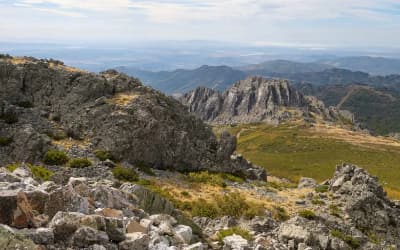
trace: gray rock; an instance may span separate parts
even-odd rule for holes
[[[190,243],[192,239],[192,230],[189,226],[183,225],[179,225],[174,228],[174,233],[177,238],[182,242],[186,244],[190,244]]]
[[[202,250],[206,249],[201,242],[200,242],[187,246],[183,247],[183,250]]]
[[[150,240],[148,235],[143,233],[137,232],[138,233],[133,233],[127,234],[127,239],[119,243],[119,249],[122,250],[137,250],[148,249],[149,241]]]
[[[215,124],[234,124],[260,122],[279,123],[292,117],[291,114],[283,109],[286,107],[293,107],[297,108],[303,113],[303,117],[308,119],[310,111],[321,115],[325,118],[331,120],[338,120],[339,115],[339,111],[326,109],[324,104],[315,98],[306,97],[290,86],[288,81],[282,80],[267,79],[260,77],[249,77],[244,80],[237,82],[223,93],[202,87],[183,95],[179,99],[184,105],[188,107],[189,112],[193,113],[203,120]]]
[[[39,228],[35,229],[26,229],[20,230],[17,232],[32,240],[35,244],[44,245],[50,245],[54,244],[54,234],[52,229],[48,228]]]
[[[75,246],[80,247],[87,247],[94,244],[98,244],[102,245],[103,244],[107,244],[109,241],[108,235],[105,232],[99,231],[90,227],[83,226],[78,229],[74,234],[72,238],[72,241]]]
[[[314,179],[305,177],[301,177],[299,181],[298,188],[313,188],[317,186],[317,182]]]
[[[238,235],[237,235],[233,234],[235,235],[225,237],[223,240],[224,246],[223,245],[223,250],[242,250],[249,249],[249,244],[247,240]]]

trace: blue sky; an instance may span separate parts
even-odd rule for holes
[[[162,40],[210,40],[236,42],[255,45],[271,45],[325,47],[382,47],[398,48],[400,44],[400,0],[200,0],[69,0],[0,0],[0,24],[1,40],[15,42],[41,41],[54,42],[78,42],[129,43],[137,41]]]

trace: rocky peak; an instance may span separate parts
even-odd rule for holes
[[[275,123],[288,119],[293,115],[287,110],[294,108],[300,110],[303,117],[310,117],[311,112],[324,117],[325,119],[334,120],[337,114],[329,111],[322,103],[306,97],[290,86],[289,82],[285,80],[268,79],[260,77],[249,77],[244,80],[238,82],[221,94],[217,91],[201,87],[180,97],[180,101],[192,112],[202,119],[210,123],[221,124],[248,123],[265,121]]]
[[[0,164],[5,164],[22,161],[37,162],[49,148],[59,147],[59,142],[56,146],[52,135],[56,132],[64,135],[65,139],[73,140],[85,145],[85,151],[92,152],[97,149],[107,150],[117,158],[135,164],[139,162],[158,168],[181,170],[206,170],[242,173],[251,165],[246,161],[238,162],[231,159],[235,145],[229,146],[223,144],[231,141],[219,142],[210,128],[201,121],[188,113],[185,107],[175,100],[141,84],[139,80],[113,70],[105,71],[99,74],[90,73],[71,68],[57,61],[41,60],[29,58],[9,58],[0,60],[0,136],[11,140],[9,144],[0,148]],[[218,150],[222,147],[231,148],[229,152],[225,150]]]

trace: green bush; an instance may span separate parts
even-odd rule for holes
[[[49,150],[44,156],[43,161],[45,164],[52,165],[62,165],[68,162],[69,159],[65,152],[60,151],[56,150]]]
[[[311,200],[312,204],[317,205],[323,205],[326,203],[324,201],[316,197],[315,197]]]
[[[31,108],[33,107],[33,103],[29,101],[22,101],[15,104],[18,106],[24,108]]]
[[[155,174],[151,168],[152,167],[148,164],[142,161],[138,161],[140,162],[137,162],[133,165],[136,167],[142,172],[150,176],[155,176]]]
[[[275,220],[281,221],[285,221],[289,219],[289,216],[285,208],[278,206],[274,206],[272,210],[272,215]]]
[[[30,169],[32,173],[35,178],[36,179],[40,179],[42,181],[49,181],[51,177],[54,173],[52,171],[48,170],[45,168],[41,166],[29,166]]]
[[[341,211],[339,207],[337,205],[331,204],[329,207],[330,213],[331,215],[341,218],[341,214],[340,216]]]
[[[97,158],[101,161],[106,161],[108,159],[112,161],[115,161],[115,159],[110,152],[103,150],[97,150],[94,152]]]
[[[360,242],[352,237],[352,236],[346,234],[340,231],[336,230],[332,230],[331,233],[331,235],[342,240],[348,244],[348,245],[354,249],[356,249],[360,246]]]
[[[188,194],[190,193],[186,191],[182,191],[181,194],[181,195],[185,197],[189,197],[192,195]]]
[[[14,113],[6,113],[0,116],[1,121],[2,120],[8,124],[13,124],[18,122],[18,116]]]
[[[249,241],[252,240],[252,237],[249,231],[240,227],[233,227],[226,229],[222,230],[217,233],[217,236],[220,242],[223,242],[223,239],[228,236],[234,235],[235,234],[240,236]]]
[[[57,141],[59,140],[63,140],[63,139],[67,138],[67,134],[62,130],[55,130],[53,131],[47,131],[46,134],[51,138]]]
[[[315,186],[315,191],[318,193],[325,193],[329,190],[329,186],[327,185],[320,185],[316,187]]]
[[[126,182],[131,182],[138,181],[139,176],[138,175],[133,169],[129,168],[122,167],[120,166],[116,166],[112,171],[113,174],[115,178],[121,181]]]
[[[192,202],[192,210],[191,212],[192,216],[206,217],[211,218],[216,218],[220,216],[221,216],[221,212],[216,203],[212,202],[207,202],[207,201],[203,199],[199,199],[199,200]]]
[[[68,166],[72,168],[84,168],[88,167],[92,165],[92,163],[89,159],[85,158],[73,158],[75,159],[71,159],[68,163]]]
[[[18,163],[12,163],[14,164],[10,164],[4,167],[9,171],[12,172],[20,166],[20,164]]]
[[[12,143],[13,139],[8,137],[0,137],[0,147],[8,146],[8,145]]]
[[[313,220],[317,217],[315,213],[313,211],[309,210],[302,210],[300,211],[299,212],[299,216],[300,216],[307,219],[312,220]]]

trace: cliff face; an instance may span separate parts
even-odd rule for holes
[[[182,170],[196,170],[203,169],[229,171],[240,171],[241,164],[232,163],[230,157],[235,149],[236,141],[227,139],[218,141],[209,128],[202,121],[191,116],[179,102],[143,85],[136,79],[114,71],[107,71],[100,74],[93,74],[68,67],[57,61],[46,61],[27,58],[13,58],[0,60],[0,125],[0,136],[11,140],[8,146],[0,147],[0,164],[21,161],[37,161],[53,144],[54,134],[62,134],[66,137],[86,145],[85,150],[103,149],[109,151],[119,159],[128,161],[133,164],[140,162],[159,168],[166,168]],[[234,145],[224,145],[229,143]],[[228,153],[227,148],[231,149]]]
[[[260,77],[250,77],[246,79],[238,82],[223,93],[205,88],[199,88],[182,96],[180,100],[184,105],[188,107],[189,111],[195,114],[202,119],[211,123],[222,124],[248,123],[265,121],[274,123],[278,123],[291,117],[292,115],[288,110],[292,108],[298,109],[303,117],[309,117],[313,113],[320,116],[328,120],[335,120],[338,115],[336,111],[326,109],[322,102],[320,102],[314,98],[304,96],[289,85],[288,81],[282,80],[270,80]]]

